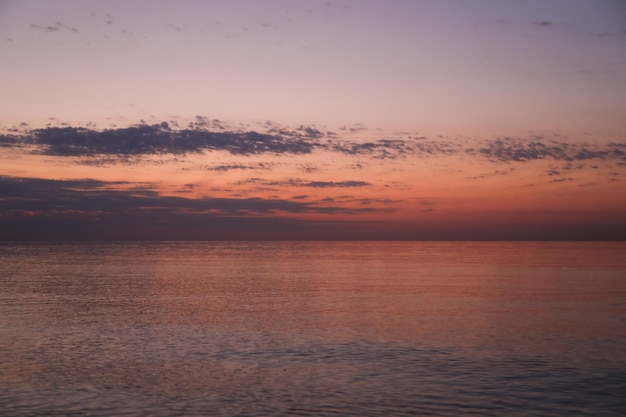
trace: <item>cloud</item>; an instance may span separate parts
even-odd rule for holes
[[[350,214],[379,211],[376,207],[351,208],[305,201],[305,195],[293,200],[252,198],[189,198],[162,195],[149,185],[124,182],[107,182],[90,179],[70,180],[56,180],[0,176],[0,228],[3,232],[1,239],[114,239],[253,238],[265,237],[288,238],[295,231],[307,231],[309,237],[320,237],[319,225],[307,221],[282,218],[283,213],[300,214]],[[326,237],[337,232],[328,227]]]
[[[177,210],[182,209],[201,212],[215,210],[225,215],[236,215],[250,213],[266,213],[278,210],[298,213],[317,210],[316,208],[286,200],[269,200],[254,198],[245,199],[211,198],[189,199],[178,197],[162,196],[153,190],[137,188],[131,189],[120,189],[115,186],[132,184],[127,182],[105,182],[91,179],[79,180],[54,180],[30,178],[0,177],[0,192],[4,197],[0,202],[0,208],[4,211],[18,210],[22,211],[79,210],[98,212],[117,212],[163,210]],[[324,207],[325,212],[333,209]],[[340,207],[335,209],[341,211]]]
[[[254,164],[223,164],[214,166],[210,166],[205,168],[207,170],[221,172],[225,172],[235,170],[265,170],[270,169],[273,164],[265,163],[260,163]]]
[[[276,187],[277,186],[301,187],[322,188],[338,188],[365,187],[373,185],[368,182],[355,180],[339,181],[306,181],[297,178],[280,181],[267,180],[260,178],[249,178],[242,181],[238,181],[236,185],[253,184],[258,184],[264,186]]]
[[[621,30],[623,31],[613,32],[589,32],[589,35],[596,38],[605,38],[615,36],[621,36],[626,35],[626,30]]]
[[[350,127],[349,128],[345,125],[338,129],[341,130],[345,132],[353,133],[357,133],[368,130],[368,128],[359,123],[355,123]]]
[[[15,147],[19,145],[20,141],[18,137],[7,135],[1,135],[0,133],[0,147]]]
[[[122,181],[108,182],[91,179],[69,180],[57,180],[0,176],[0,211],[5,215],[11,211],[31,212],[70,211],[82,211],[104,213],[135,213],[155,211],[168,212],[182,211],[203,213],[208,212],[225,216],[273,213],[277,211],[295,213],[338,213],[351,212],[349,208],[323,206],[281,199],[246,198],[242,199],[205,197],[196,199],[162,195],[155,190],[153,185]],[[304,184],[312,187],[335,186],[339,187],[362,186],[359,182]]]
[[[0,203],[1,204],[11,199],[20,198],[30,198],[36,195],[57,192],[64,190],[76,191],[77,190],[98,190],[116,186],[132,184],[130,182],[122,181],[109,181],[109,182],[92,179],[54,180],[31,178],[0,176],[0,194],[5,197]]]
[[[69,31],[76,33],[80,32],[77,28],[68,26],[65,25],[60,22],[55,22],[55,24],[51,25],[47,25],[31,24],[30,27],[34,29],[43,31],[48,32],[56,32],[60,30],[64,30]]]
[[[341,181],[337,182],[331,181],[312,181],[314,182],[303,183],[302,185],[304,186],[318,188],[326,188],[330,187],[332,188],[339,187],[343,188],[354,187],[363,187],[370,186],[371,183],[363,181]]]
[[[563,178],[558,178],[550,181],[550,183],[558,183],[570,181],[573,181],[574,179],[570,177],[565,177]]]
[[[535,21],[534,20],[533,25],[538,26],[544,27],[548,27],[553,25],[553,22],[551,21]]]
[[[99,130],[81,127],[49,127],[27,131],[21,135],[4,135],[0,140],[5,144],[14,144],[23,143],[36,146],[40,154],[65,157],[87,157],[111,155],[126,157],[126,156],[199,153],[205,151],[223,150],[235,155],[253,155],[265,153],[284,154],[301,154],[310,153],[315,146],[314,142],[301,138],[284,138],[280,136],[259,133],[255,131],[217,132],[197,128],[191,129],[171,130],[167,121],[159,124],[149,125],[145,124],[122,128]]]
[[[197,116],[182,129],[176,121],[97,130],[93,124],[87,127],[55,126],[33,129],[28,126],[13,127],[0,134],[0,148],[26,148],[35,153],[52,156],[81,158],[76,163],[92,165],[101,165],[113,163],[137,163],[143,156],[196,154],[220,150],[240,157],[266,154],[285,155],[303,155],[315,152],[330,152],[354,157],[384,160],[445,157],[459,155],[469,156],[495,163],[526,163],[538,160],[560,161],[570,164],[603,161],[616,163],[621,166],[626,163],[626,142],[596,143],[576,142],[548,139],[538,136],[529,139],[506,137],[484,140],[449,140],[444,138],[430,139],[420,136],[405,138],[386,138],[357,141],[345,137],[339,138],[325,135],[322,131],[314,127],[302,125],[293,130],[270,121],[262,123],[258,132],[242,125],[237,129],[220,120]],[[234,163],[205,167],[210,170],[219,171],[254,169],[267,169],[261,164]],[[309,164],[301,167],[308,172],[315,171],[317,167]]]
[[[442,155],[450,155],[461,151],[461,144],[448,141],[426,141],[421,138],[414,138],[409,140],[399,139],[381,139],[362,143],[351,141],[330,141],[327,146],[328,149],[350,155],[368,155],[376,159],[394,159],[411,155],[427,156]]]
[[[492,161],[507,162],[528,162],[536,160],[551,160],[569,162],[592,160],[615,160],[626,161],[626,143],[619,143],[613,142],[606,144],[594,144],[567,142],[551,141],[543,142],[539,140],[525,140],[517,138],[505,137],[481,142],[478,149],[472,148],[464,149],[467,154],[486,158]]]
[[[304,136],[309,137],[307,138],[317,139],[322,137],[325,135],[321,131],[315,128],[309,126],[305,127],[301,124],[300,126],[297,130],[301,132],[303,132]]]
[[[53,25],[44,26],[36,24],[31,24],[30,27],[34,29],[41,30],[49,32],[53,32],[59,30],[59,26],[56,25],[52,26]]]

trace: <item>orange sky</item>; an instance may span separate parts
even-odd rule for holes
[[[624,173],[624,145],[614,143],[543,140],[519,138],[493,139],[426,138],[414,133],[392,133],[360,126],[357,132],[338,134],[323,133],[314,126],[305,126],[257,129],[256,133],[277,140],[268,150],[247,150],[251,130],[167,129],[154,125],[104,130],[58,127],[5,133],[5,142],[14,141],[0,155],[6,188],[19,183],[25,196],[5,194],[4,219],[22,216],[99,215],[108,218],[126,213],[163,212],[165,203],[169,214],[205,215],[209,219],[272,219],[320,224],[322,228],[314,232],[287,225],[277,226],[276,233],[245,231],[250,238],[343,238],[392,238],[491,238],[524,238],[524,229],[533,230],[532,238],[541,238],[541,230],[551,224],[555,229],[584,228],[599,223],[603,234],[610,232],[601,224],[623,225],[626,200],[621,177]],[[133,129],[147,129],[146,144],[164,135],[173,142],[186,131],[211,135],[209,142],[188,140],[185,144],[194,148],[185,153],[174,149],[135,148]],[[28,179],[50,180],[50,195],[36,187],[30,195]],[[135,201],[116,209],[116,198],[151,197],[146,201]],[[221,136],[237,139],[219,149],[212,148]],[[120,141],[113,151],[99,149],[108,141]],[[42,200],[38,210],[28,210],[29,200]],[[214,236],[210,228],[205,231],[207,238],[226,238],[229,234]],[[96,203],[81,203],[81,196],[98,199]],[[167,224],[167,214],[154,222]],[[304,154],[298,146],[310,146]],[[173,233],[177,239],[185,228]],[[152,230],[159,238],[169,237]],[[189,237],[198,238],[198,229]],[[68,191],[71,195],[58,197]],[[344,230],[336,222],[346,225]]]

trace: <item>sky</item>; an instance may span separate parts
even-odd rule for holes
[[[418,239],[425,240],[625,240],[626,231],[626,3],[620,0],[473,0],[299,1],[285,0],[175,1],[0,0],[0,240]]]

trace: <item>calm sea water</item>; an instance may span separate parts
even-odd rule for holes
[[[162,243],[0,244],[0,416],[283,416],[386,416],[399,415],[456,416],[626,416],[626,243],[607,243],[244,242]]]

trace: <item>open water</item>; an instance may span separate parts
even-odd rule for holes
[[[459,416],[626,416],[626,243],[388,242],[160,242],[156,243],[0,244],[0,416]]]

